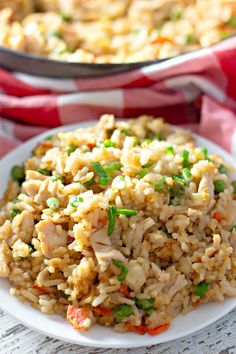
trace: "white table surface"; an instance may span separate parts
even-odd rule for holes
[[[0,310],[0,354],[88,354],[100,354],[104,353],[111,354],[195,354],[232,354],[236,353],[236,308],[225,317],[211,325],[191,336],[186,337],[182,339],[159,345],[132,349],[103,349],[79,346],[67,343],[51,338],[44,336],[29,329],[20,324],[15,320]]]

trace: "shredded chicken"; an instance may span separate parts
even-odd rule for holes
[[[94,251],[96,257],[100,266],[103,270],[106,269],[112,258],[120,261],[124,261],[126,260],[122,253],[114,248],[112,247],[111,240],[107,235],[107,231],[104,227],[91,235],[91,244]]]
[[[51,258],[54,250],[60,247],[66,246],[67,244],[67,239],[68,235],[66,231],[64,231],[60,225],[56,225],[52,222],[49,220],[43,220],[38,223],[35,228],[38,233],[38,237],[41,242],[41,248],[43,253],[46,257]]]
[[[32,179],[32,180],[25,181],[22,186],[26,194],[31,197],[35,197],[36,195],[39,191],[40,187],[43,181],[37,180]]]
[[[136,260],[132,260],[127,264],[128,272],[128,273],[126,277],[126,281],[129,287],[134,291],[140,291],[142,286],[146,281],[146,276],[141,265]]]
[[[15,216],[15,217],[12,222],[13,231],[15,235],[13,236],[15,240],[16,239],[20,238],[23,242],[28,243],[31,241],[32,236],[34,229],[34,221],[32,213],[28,211],[24,210],[21,214]]]
[[[222,291],[228,296],[234,297],[235,295],[236,297],[236,287],[234,287],[229,283],[230,282],[225,279],[227,278],[224,278],[221,282]]]

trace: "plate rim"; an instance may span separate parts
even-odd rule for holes
[[[215,316],[212,317],[205,321],[203,325],[200,324],[186,329],[178,334],[173,334],[163,338],[159,337],[142,336],[144,344],[134,342],[128,343],[122,343],[122,336],[121,339],[121,343],[117,343],[110,345],[95,342],[89,343],[80,342],[81,337],[76,340],[67,338],[60,333],[56,335],[41,328],[39,329],[36,324],[32,323],[33,321],[29,318],[22,319],[16,312],[11,311],[11,306],[7,306],[7,310],[4,306],[4,300],[0,304],[0,308],[9,315],[16,319],[20,323],[26,326],[34,331],[53,338],[66,342],[79,345],[92,347],[121,349],[122,348],[135,348],[152,345],[170,342],[187,336],[192,334],[192,335],[217,321],[233,310],[236,306],[236,298],[227,297],[226,299],[230,299],[231,303],[224,308],[220,312],[216,312]],[[32,144],[42,141],[48,134],[88,127],[98,122],[98,120],[88,120],[90,121],[81,122],[74,124],[62,126],[47,130],[44,132],[37,135],[23,143],[4,156],[0,161],[0,165],[15,156],[17,150],[25,151],[27,147],[31,147]],[[193,136],[202,144],[206,143],[211,151],[216,151],[217,154],[222,154],[224,158],[227,157],[227,161],[236,169],[236,162],[231,154],[216,144],[184,127],[171,125],[176,130],[182,129],[190,131]],[[32,311],[39,311],[38,309],[34,309],[29,303],[21,303],[15,296],[14,298],[20,307],[29,306]],[[149,344],[147,338],[153,338]],[[209,303],[202,305],[198,308],[209,305]],[[116,120],[128,121],[128,119],[118,119]],[[11,298],[10,292],[7,297]],[[6,281],[9,287],[9,282],[7,279]],[[24,157],[27,153],[23,153]],[[61,316],[53,314],[56,316],[62,317]],[[125,335],[123,332],[121,336]],[[6,279],[0,279],[4,281]],[[217,302],[211,303],[216,304]],[[197,309],[193,311],[199,310]],[[88,337],[87,341],[89,341]]]

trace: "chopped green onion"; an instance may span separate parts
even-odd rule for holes
[[[108,209],[108,235],[110,236],[114,230],[115,226],[116,219],[116,215],[121,215],[132,216],[137,215],[138,211],[134,210],[126,209],[117,209],[113,206],[109,206]]]
[[[108,175],[102,166],[100,162],[93,162],[91,163],[96,173],[100,176],[99,183],[101,185],[106,185],[109,181],[109,177]]]
[[[223,40],[228,38],[232,35],[228,32],[223,32],[221,33],[220,34],[220,39]]]
[[[179,176],[173,175],[172,178],[177,184],[181,185],[185,185],[185,181],[182,176]]]
[[[236,193],[236,180],[235,180],[231,182],[231,184],[233,188],[233,193]]]
[[[184,149],[182,154],[183,160],[183,166],[184,168],[188,168],[189,166],[189,151],[185,150]]]
[[[223,164],[221,164],[218,169],[219,173],[224,174],[226,174],[227,176],[228,170]]]
[[[236,231],[236,225],[233,225],[231,229],[231,233],[233,231]]]
[[[166,148],[166,153],[169,155],[173,155],[174,154],[174,150],[172,146],[170,146]]]
[[[130,216],[137,215],[138,213],[139,212],[135,210],[125,209],[115,209],[115,213],[119,215],[123,215]]]
[[[126,129],[122,129],[121,132],[122,133],[127,136],[131,136],[132,135],[130,131]]]
[[[52,198],[48,198],[47,201],[47,206],[52,210],[58,210],[60,207],[60,201],[55,197],[50,197]]]
[[[129,316],[133,313],[132,306],[127,304],[121,304],[116,306],[113,311],[115,320],[117,322],[122,322],[125,318]]]
[[[54,37],[61,38],[61,33],[58,31],[53,31],[48,33],[49,35],[50,36]]]
[[[176,11],[172,11],[171,14],[171,20],[173,21],[177,21],[181,19],[181,11],[179,10],[174,10]]]
[[[198,296],[203,297],[205,296],[209,286],[210,285],[205,282],[202,282],[194,286],[194,294]]]
[[[121,281],[125,279],[128,273],[128,268],[123,264],[117,260],[116,259],[112,259],[113,264],[114,264],[121,269],[121,272],[117,277],[118,280]]]
[[[192,44],[194,41],[194,37],[192,33],[188,33],[187,35],[186,33],[185,39],[185,43],[188,45]]]
[[[84,199],[81,197],[77,196],[73,196],[70,200],[70,205],[75,208],[77,208],[82,201],[83,203]]]
[[[184,168],[182,171],[182,175],[185,180],[185,181],[189,181],[191,179],[192,175],[189,168]]]
[[[21,213],[21,211],[19,209],[15,208],[11,210],[10,214],[12,218],[13,218],[17,215]]]
[[[114,147],[115,149],[116,145],[116,144],[110,140],[105,140],[104,142],[104,146],[107,147]]]
[[[195,150],[198,151],[204,155],[205,160],[209,160],[208,153],[208,149],[205,147],[199,147]]]
[[[109,206],[108,209],[108,231],[107,233],[109,237],[113,232],[115,227],[116,217],[116,211],[115,207],[111,206]]]
[[[161,192],[159,191],[164,191],[166,190],[165,179],[167,179],[163,176],[161,180],[157,181],[154,188],[156,189],[154,190]]]
[[[60,175],[58,175],[54,176],[54,174],[51,178],[53,182],[60,181],[62,182],[60,183],[64,183],[64,180],[62,176]]]
[[[77,149],[77,146],[73,144],[71,144],[67,147],[66,148],[65,150],[68,155],[69,155]]]
[[[16,165],[12,167],[11,171],[11,175],[13,179],[14,180],[18,182],[20,184],[24,181],[25,177],[25,174],[24,167],[19,165]]]
[[[145,139],[143,142],[144,143],[149,144],[154,140],[150,139]]]
[[[150,316],[153,314],[154,310],[154,308],[150,308],[146,310],[146,313],[149,317]]]
[[[135,298],[135,302],[138,308],[142,309],[143,310],[147,310],[151,308],[152,308],[153,305],[155,300],[153,298],[139,299]]]
[[[46,176],[50,176],[51,175],[51,171],[47,170],[48,169],[38,168],[37,171],[41,174]]]
[[[134,138],[134,146],[141,144],[140,143],[140,139],[136,136],[132,137]]]
[[[160,133],[150,132],[148,135],[148,137],[149,139],[161,141],[164,140],[163,135]]]
[[[214,190],[215,194],[220,194],[218,193],[224,192],[226,185],[225,181],[223,180],[216,180],[212,183],[214,183]]]
[[[45,141],[50,140],[52,140],[53,136],[54,135],[47,135],[44,139]]]
[[[151,163],[147,163],[142,170],[138,171],[137,175],[139,178],[143,178],[149,171],[149,170],[153,164],[154,163],[149,162]]]
[[[122,166],[123,165],[119,162],[108,162],[110,163],[106,163],[104,166],[104,169],[107,174],[109,175],[113,174],[116,170],[120,170]]]
[[[226,23],[228,25],[232,27],[236,27],[236,16],[235,15],[231,17]]]
[[[83,186],[87,188],[88,187],[89,187],[95,183],[95,179],[93,178],[88,181],[83,183]]]
[[[70,22],[71,20],[71,16],[63,12],[60,14],[63,21],[64,20],[66,22]]]
[[[36,252],[36,250],[32,244],[30,244],[28,245],[30,254],[34,252],[35,250]]]
[[[16,204],[20,202],[20,199],[18,198],[14,198],[12,201],[13,204]]]

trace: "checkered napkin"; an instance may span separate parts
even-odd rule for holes
[[[170,123],[187,127],[215,142],[236,155],[236,37],[232,37],[214,46],[148,66],[125,73],[101,77],[77,79],[72,78],[60,79],[33,76],[17,72],[9,72],[0,68],[0,157],[29,138],[47,129],[58,126],[96,119],[103,113],[112,113],[116,116],[126,118],[146,114],[163,117]]]

